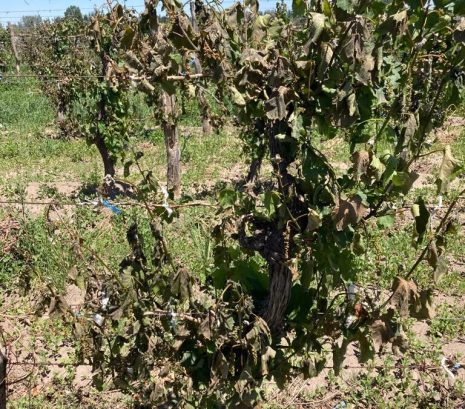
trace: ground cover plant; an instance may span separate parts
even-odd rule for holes
[[[3,214],[5,244],[0,273],[7,292],[17,288],[34,303],[34,313],[52,316],[57,338],[47,337],[42,349],[44,363],[57,353],[54,343],[71,347],[64,358],[71,368],[87,366],[90,385],[103,393],[116,388],[135,407],[253,407],[277,404],[283,407],[331,403],[367,407],[461,407],[462,387],[454,373],[461,369],[459,355],[444,352],[445,341],[463,337],[460,309],[441,304],[435,317],[434,292],[463,296],[463,179],[462,140],[441,140],[449,114],[461,106],[465,32],[462,2],[436,2],[434,7],[420,2],[294,2],[291,10],[280,4],[274,13],[261,14],[258,2],[238,3],[229,8],[194,2],[195,25],[178,2],[162,2],[164,17],[158,16],[156,1],[149,1],[139,17],[119,5],[92,17],[84,31],[98,71],[87,81],[81,74],[67,73],[66,84],[71,91],[81,84],[99,95],[60,94],[47,88],[53,74],[62,79],[63,72],[36,76],[43,93],[29,97],[48,121],[21,133],[15,114],[2,117],[2,138],[12,150],[3,157],[31,163],[27,173],[9,175],[3,191],[4,203],[16,206]],[[88,114],[79,116],[85,137],[97,146],[107,177],[102,185],[98,155],[78,139],[49,139],[40,132],[52,123],[50,106],[74,116],[69,100],[76,96]],[[183,133],[175,101],[200,92],[203,96],[193,111],[204,116],[191,121],[200,125],[207,112],[222,112],[211,120],[220,135],[201,136],[191,125]],[[143,110],[152,111],[163,133],[131,135],[132,116]],[[322,373],[333,382],[331,398],[299,386]],[[44,158],[14,142],[16,134],[44,150]],[[431,322],[427,340],[415,338],[415,321]],[[96,139],[100,138],[122,161],[111,159],[111,170]],[[38,406],[64,400],[57,389],[54,396],[32,396]],[[433,157],[437,163],[430,180],[422,181],[422,166]],[[74,395],[75,405],[92,405],[90,396]],[[351,381],[343,380],[344,369],[361,368]],[[48,323],[37,319],[30,328],[40,333]],[[43,30],[62,28],[61,21],[42,25]],[[64,69],[75,68],[65,50]],[[72,383],[73,373],[62,375],[60,382]],[[18,95],[5,84],[1,95]],[[18,341],[7,333],[7,346]],[[277,398],[272,388],[286,391]],[[65,158],[60,170],[53,163]],[[23,397],[15,405],[27,405]],[[358,362],[347,364],[350,355]],[[32,186],[38,179],[46,183]]]

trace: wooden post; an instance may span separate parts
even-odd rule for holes
[[[203,136],[211,134],[212,130],[210,119],[208,114],[207,103],[203,90],[199,88],[198,93],[198,99],[200,106],[202,120],[202,124]],[[190,7],[192,26],[194,31],[198,32],[199,30],[196,18],[195,9],[195,0],[190,0]],[[200,62],[196,55],[194,55],[194,65],[196,74],[202,74],[202,67]]]
[[[181,177],[180,154],[176,119],[177,119],[175,94],[171,95],[165,91],[162,91],[161,99],[162,99],[163,114],[162,127],[164,135],[167,157],[167,183],[168,189],[173,191],[174,198],[177,199],[180,197],[181,187]]]
[[[7,401],[7,358],[0,349],[0,409],[6,409]]]
[[[15,58],[16,66],[16,73],[19,74],[20,72],[20,61],[16,45],[16,38],[14,32],[13,25],[10,23],[8,23],[8,29],[10,33],[10,39],[13,52]]]

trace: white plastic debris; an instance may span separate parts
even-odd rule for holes
[[[345,328],[348,329],[357,319],[357,317],[353,315],[348,315],[345,321]]]
[[[352,283],[347,287],[347,289],[348,297],[350,301],[354,301],[357,293],[358,293],[358,287],[356,284]]]
[[[178,315],[174,312],[170,312],[170,323],[173,330],[176,330],[177,322],[176,318],[177,316]]]
[[[103,310],[106,310],[108,306],[109,300],[109,298],[104,292],[101,299],[101,305]]]
[[[455,376],[451,370],[447,367],[446,362],[446,358],[444,355],[441,360],[441,366],[445,371],[447,375],[449,383],[449,386],[453,386],[455,382]]]
[[[168,214],[168,216],[171,216],[173,212],[173,209],[169,206],[168,201],[169,195],[167,189],[163,186],[161,186],[161,190],[163,194],[164,197],[163,202],[163,206],[166,210]]]
[[[99,314],[95,314],[93,318],[94,322],[99,326],[102,326],[104,321],[104,317],[103,316]]]

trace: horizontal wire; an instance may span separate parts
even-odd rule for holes
[[[102,75],[61,75],[39,74],[10,74],[2,75],[0,72],[0,81],[8,79],[25,78],[35,78],[49,80],[58,80],[81,79],[101,79],[106,77]],[[182,80],[197,79],[206,78],[211,76],[207,73],[201,73],[199,74],[170,75],[166,77],[167,80],[172,81]],[[129,79],[137,81],[138,80],[150,80],[150,77],[139,77],[131,76]]]
[[[342,369],[409,369],[437,370],[444,369],[444,367],[440,365],[411,364],[403,365],[371,365],[343,365]],[[44,366],[69,366],[73,367],[84,366],[88,366],[92,364],[86,363],[55,362],[52,361],[36,362],[16,361],[8,362],[8,365],[15,366],[33,366],[37,367]],[[335,369],[335,366],[324,366],[323,369]],[[456,363],[456,365],[464,366],[464,363]]]
[[[34,13],[39,12],[37,13],[44,12],[53,12],[64,11],[68,10],[68,8],[64,8],[62,9],[46,9],[24,10],[14,10],[0,11],[0,14],[19,13]],[[92,10],[99,9],[107,7],[105,4],[98,7],[79,7],[79,10]],[[125,7],[129,8],[136,7],[144,7],[144,4],[130,5],[126,5],[125,3]]]
[[[41,201],[30,201],[8,200],[0,200],[0,205],[4,204],[9,205],[9,204],[26,205],[41,205],[45,206],[49,205],[66,206],[72,206],[76,207],[81,206],[105,206],[99,201],[98,203],[88,202],[80,202]],[[212,203],[205,202],[199,201],[195,201],[182,204],[169,204],[168,206],[172,208],[195,207],[197,206],[216,207],[216,205]],[[147,205],[137,202],[111,202],[111,205],[115,206],[128,207],[142,207],[146,209]],[[163,208],[167,206],[164,204],[149,204],[148,207],[159,208]]]
[[[30,33],[15,33],[15,37],[22,38],[46,38],[52,40],[58,39],[73,38],[90,38],[92,37],[86,34],[62,35],[57,34],[59,35],[54,34],[50,35],[28,34]]]

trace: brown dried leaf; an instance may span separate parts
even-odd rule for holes
[[[392,290],[393,292],[390,302],[391,307],[399,311],[399,314],[403,317],[409,316],[410,305],[415,305],[419,297],[418,292],[417,286],[414,282],[410,280],[408,281],[399,277],[395,277]]]
[[[353,153],[352,158],[354,174],[356,181],[360,181],[361,176],[367,173],[370,163],[370,156],[369,152],[365,150],[361,150]]]
[[[349,200],[340,200],[339,205],[336,209],[333,215],[333,220],[335,224],[338,231],[341,231],[345,229],[350,225],[355,225],[362,220],[365,214],[367,209],[362,203],[362,199],[357,195],[356,195]]]

